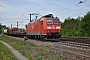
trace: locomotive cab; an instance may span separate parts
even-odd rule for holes
[[[47,37],[50,38],[57,38],[61,37],[61,27],[60,20],[57,18],[47,18],[46,21],[46,29]]]
[[[60,38],[61,36],[61,24],[59,18],[56,17],[55,19],[52,14],[47,15],[43,16],[43,18],[41,18],[40,22],[42,22],[42,27],[43,25],[42,30],[44,32],[44,36],[45,34],[47,38]]]

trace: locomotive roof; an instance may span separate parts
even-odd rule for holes
[[[47,15],[41,17],[51,18],[55,18],[53,16],[53,14],[49,14]]]
[[[53,15],[54,14],[50,14],[43,16],[36,21],[40,21],[42,17],[43,18],[54,18]],[[57,17],[56,16],[56,18],[57,18]]]

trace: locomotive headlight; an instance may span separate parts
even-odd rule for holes
[[[56,29],[61,29],[61,27],[60,26],[56,26]]]
[[[51,26],[47,26],[47,29],[51,29]]]

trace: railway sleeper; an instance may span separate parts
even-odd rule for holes
[[[89,57],[90,53],[88,49],[88,51],[80,49],[72,48],[64,46],[62,46],[61,49],[67,51],[71,51],[79,54],[88,55]]]

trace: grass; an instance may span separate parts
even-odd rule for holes
[[[27,43],[23,41],[13,38],[12,38],[2,35],[1,37],[0,35],[0,40],[1,40],[11,45],[12,46],[22,54],[31,60],[47,60],[49,58],[50,58],[49,60],[62,60],[59,55],[58,57],[56,56],[52,56],[52,58],[51,58],[47,55],[49,54],[50,51],[51,50],[44,47],[43,48],[34,44],[35,43],[28,42],[30,43]]]
[[[0,60],[17,60],[17,59],[6,46],[1,43],[0,44]]]

